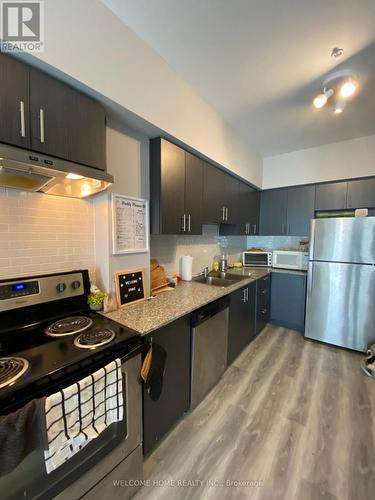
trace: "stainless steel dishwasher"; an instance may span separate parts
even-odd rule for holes
[[[192,350],[191,388],[190,407],[193,408],[198,405],[207,393],[217,382],[225,370],[227,365],[228,325],[229,298],[225,297],[203,307],[192,314],[191,322],[192,330]]]

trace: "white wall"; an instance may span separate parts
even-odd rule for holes
[[[343,179],[375,175],[375,135],[345,141],[271,157],[265,158],[263,162],[263,189]]]
[[[44,52],[34,56],[62,71],[156,126],[162,130],[256,185],[261,186],[262,170],[261,157],[249,149],[216,111],[194,92],[156,52],[127,27],[104,5],[98,0],[45,0],[45,37]]]
[[[119,124],[112,122],[107,128],[107,169],[115,177],[115,182],[108,191],[93,198],[95,222],[96,277],[98,286],[108,291],[114,291],[113,278],[115,271],[141,267],[145,268],[146,288],[147,295],[149,290],[149,278],[150,256],[149,251],[141,254],[117,255],[112,255],[112,224],[110,200],[110,192],[149,199],[149,163],[148,156],[149,142],[147,138],[136,134]]]

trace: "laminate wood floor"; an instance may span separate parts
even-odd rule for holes
[[[154,486],[145,486],[136,495],[135,499],[189,499],[324,500],[375,500],[375,380],[365,377],[359,366],[360,354],[305,340],[300,333],[268,325],[228,369],[219,383],[196,409],[187,415],[167,436],[145,461],[145,477]],[[226,485],[226,481],[248,481],[247,484]],[[177,481],[191,481],[185,486]]]

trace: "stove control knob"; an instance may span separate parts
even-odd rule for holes
[[[58,283],[56,287],[56,291],[59,293],[61,293],[65,291],[66,289],[66,284],[64,283]]]
[[[72,289],[76,290],[80,288],[81,284],[80,281],[76,280],[77,281],[73,281],[71,285]]]

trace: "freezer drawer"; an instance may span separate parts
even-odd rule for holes
[[[341,262],[350,263],[375,264],[375,217],[348,217],[346,218],[318,219],[313,219],[311,223],[310,246],[310,261],[316,261]]]
[[[375,342],[375,310],[374,306],[375,288],[375,266],[368,265],[319,262],[310,262],[308,274],[306,318],[305,337],[360,351],[365,351],[368,345]]]

